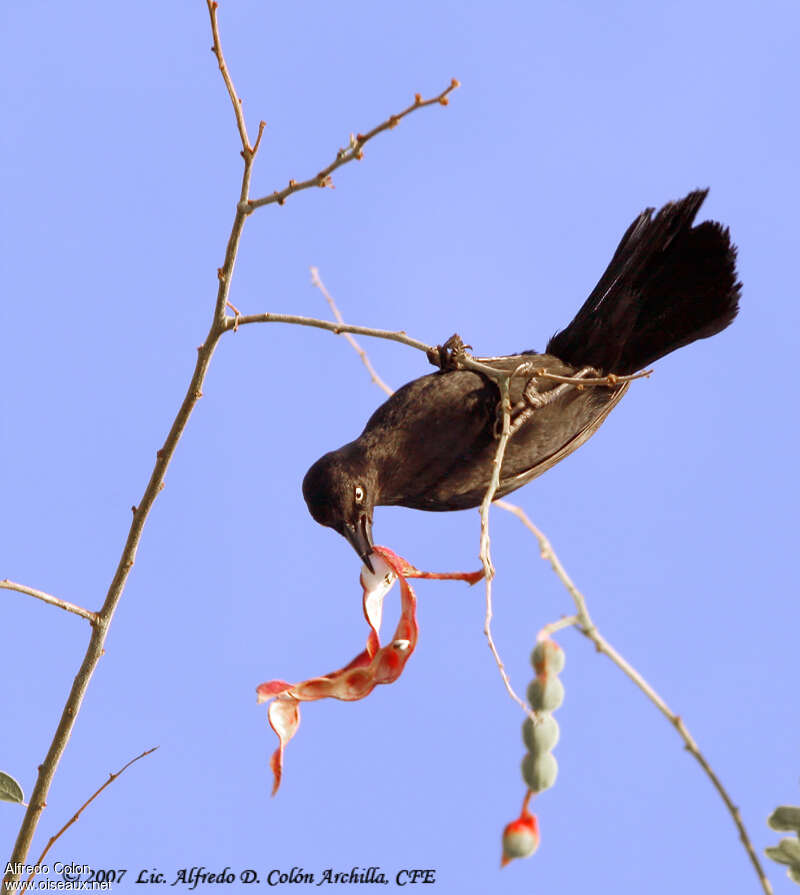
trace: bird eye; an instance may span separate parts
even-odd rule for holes
[[[365,494],[364,493],[364,489],[360,486],[356,486],[354,493],[355,503],[360,504],[363,502]]]

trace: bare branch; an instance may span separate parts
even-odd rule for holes
[[[410,337],[403,331],[384,330],[368,327],[347,324],[302,316],[266,312],[261,314],[243,315],[236,318],[231,317],[227,318],[226,329],[233,329],[234,325],[239,326],[260,323],[281,323],[319,328],[327,330],[338,335],[348,333],[383,339],[398,342],[426,353],[433,350],[432,346]]]
[[[348,333],[340,332],[359,356],[370,375],[371,381],[384,391],[390,397],[394,392],[381,378],[373,366],[368,356],[353,336]],[[319,273],[317,267],[310,267],[312,284],[320,290],[339,324],[344,324],[343,319],[334,300],[319,277]]]
[[[281,322],[318,327],[338,333],[348,332],[375,336],[403,343],[427,352],[431,347],[407,337],[404,333],[374,330],[307,318],[267,314],[242,317],[229,301],[230,287],[244,224],[256,207],[283,200],[287,195],[310,186],[328,186],[330,173],[338,167],[362,156],[363,145],[382,131],[392,127],[413,110],[435,103],[447,105],[447,95],[459,85],[455,81],[436,98],[426,101],[417,96],[414,104],[398,115],[392,116],[367,134],[352,138],[350,148],[339,152],[335,161],[315,178],[305,184],[293,184],[286,190],[254,202],[249,199],[252,166],[265,126],[261,121],[255,145],[250,144],[240,102],[222,52],[214,0],[207,0],[216,58],[233,106],[238,131],[241,139],[244,164],[239,199],[227,244],[223,265],[217,270],[218,288],[212,320],[206,339],[198,348],[195,366],[188,388],[163,445],[156,453],[156,461],[144,492],[138,504],[134,505],[132,523],[114,575],[101,608],[92,618],[93,626],[90,642],[67,699],[47,754],[39,767],[39,773],[10,858],[10,865],[24,864],[59,762],[66,748],[90,681],[100,659],[111,622],[135,561],[144,526],[156,498],[164,486],[166,473],[176,448],[202,392],[210,362],[218,342],[224,333],[243,324],[259,322]],[[19,874],[8,872],[3,879],[7,888],[19,879]],[[228,305],[236,312],[235,318],[225,313]]]
[[[39,766],[37,779],[10,858],[10,864],[24,864],[46,801],[57,767],[69,740],[91,679],[104,650],[104,645],[111,622],[135,561],[144,526],[154,502],[164,486],[166,473],[178,443],[200,397],[209,365],[219,339],[232,325],[233,321],[225,312],[234,265],[245,220],[250,212],[246,204],[255,151],[243,151],[244,165],[240,197],[227,245],[224,266],[217,271],[219,285],[211,326],[203,344],[199,347],[194,371],[182,402],[163,445],[156,453],[156,461],[141,500],[134,506],[131,526],[114,575],[101,608],[95,615],[92,633],[84,658],[76,675],[45,759]],[[220,50],[218,55],[223,76],[235,101],[236,95]],[[216,26],[215,3],[208,2],[215,44],[219,47],[219,36]],[[244,143],[246,138],[239,102],[234,104]],[[15,873],[7,873],[3,881],[7,887],[20,876]]]
[[[600,633],[589,615],[585,598],[568,575],[548,539],[533,523],[524,511],[516,505],[502,500],[496,502],[498,506],[515,515],[536,536],[542,558],[548,561],[556,574],[573,599],[578,614],[570,620],[580,632],[594,643],[598,651],[610,658],[639,688],[673,725],[682,739],[688,752],[694,757],[706,774],[727,808],[738,830],[740,839],[753,866],[766,895],[772,895],[773,890],[765,874],[754,847],[742,820],[740,812],[720,780],[706,759],[680,716],[673,712],[664,700],[633,666],[620,654],[611,645]]]
[[[346,164],[363,158],[363,148],[369,141],[382,132],[395,127],[406,116],[417,110],[434,104],[447,105],[449,94],[461,84],[453,78],[450,85],[437,96],[424,101],[418,93],[414,102],[398,114],[391,115],[384,121],[365,134],[351,135],[349,147],[338,150],[335,160],[314,176],[303,181],[290,180],[288,186],[267,196],[254,200],[250,200],[248,204],[251,210],[273,203],[283,205],[286,199],[295,193],[314,187],[324,188],[332,185],[331,176],[334,171]]]
[[[95,798],[107,787],[125,772],[129,767],[142,758],[156,751],[160,747],[156,746],[146,750],[128,762],[118,771],[109,775],[109,779],[102,784],[81,806],[66,824],[55,834],[49,840],[34,866],[41,866],[46,855],[53,845],[68,828],[77,821],[82,813]],[[32,871],[20,891],[25,891],[30,885],[35,876],[36,871]]]
[[[92,623],[96,622],[96,613],[77,605],[53,596],[45,592],[3,578],[0,582],[0,588],[16,591],[36,598],[57,607],[80,616]]]

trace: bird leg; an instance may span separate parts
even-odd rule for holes
[[[582,388],[579,383],[563,383],[541,393],[537,387],[537,378],[534,374],[529,380],[523,392],[523,400],[517,403],[511,412],[518,411],[517,415],[512,418],[510,433],[511,437],[523,426],[537,410],[550,404],[557,400],[566,392],[573,388]],[[594,368],[587,366],[576,372],[571,378],[580,379],[590,376],[598,376],[598,371]]]

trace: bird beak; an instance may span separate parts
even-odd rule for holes
[[[369,557],[372,552],[372,521],[366,513],[360,513],[355,523],[345,523],[342,533],[370,571],[374,574],[374,568]]]

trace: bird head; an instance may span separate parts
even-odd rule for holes
[[[370,571],[375,571],[369,558],[372,551],[372,516],[376,498],[375,476],[370,474],[368,465],[359,454],[345,447],[322,456],[308,471],[302,483],[303,494],[312,517],[320,524],[331,527],[346,538]]]

